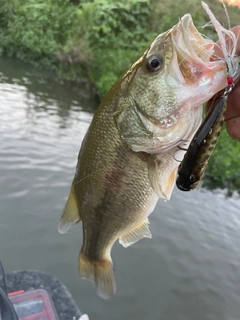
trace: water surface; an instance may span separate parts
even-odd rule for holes
[[[97,296],[93,284],[80,278],[77,272],[77,263],[82,237],[81,225],[76,226],[65,236],[57,234],[57,225],[73,178],[79,148],[96,106],[96,102],[84,87],[73,88],[48,80],[35,72],[27,65],[11,60],[1,59],[0,64],[0,256],[6,270],[37,269],[50,273],[55,276],[67,286],[82,311],[88,313],[91,320],[98,319],[111,320],[130,319],[179,320],[240,320],[240,198],[225,199],[223,192],[215,193],[202,190],[186,193],[175,190],[169,202],[160,201],[150,218],[153,239],[145,239],[126,249],[117,244],[113,247],[113,258],[116,272],[117,292],[115,297],[107,302]]]

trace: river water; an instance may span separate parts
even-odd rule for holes
[[[240,320],[240,198],[225,198],[222,192],[214,193],[203,190],[184,193],[175,189],[169,202],[160,201],[150,218],[153,239],[144,239],[129,248],[125,249],[118,244],[114,245],[113,252],[117,286],[116,296],[108,301],[99,298],[92,283],[81,279],[77,272],[77,263],[81,242],[82,233],[80,224],[65,235],[58,235],[57,226],[73,178],[79,148],[92,116],[96,103],[85,89],[80,87],[76,90],[46,79],[33,72],[30,67],[17,61],[2,59],[0,63],[0,256],[6,271],[25,269],[37,269],[53,274],[68,287],[81,311],[89,314],[91,320],[149,319],[160,320]]]

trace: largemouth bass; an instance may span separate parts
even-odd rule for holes
[[[80,149],[76,171],[66,205],[59,224],[59,232],[64,233],[77,223],[82,220],[83,242],[79,257],[79,271],[82,276],[95,282],[98,294],[105,299],[116,293],[113,266],[111,258],[111,249],[117,239],[126,248],[144,237],[151,238],[148,217],[153,210],[159,198],[169,200],[175,183],[179,162],[175,160],[175,154],[181,141],[190,141],[202,121],[202,104],[226,86],[226,63],[222,60],[210,61],[210,57],[213,53],[214,42],[204,39],[194,26],[190,15],[186,13],[173,28],[159,35],[141,57],[113,86],[102,101],[93,118]]]

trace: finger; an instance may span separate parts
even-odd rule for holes
[[[239,100],[240,94],[240,85],[237,85],[233,90],[228,96],[227,106],[227,110],[225,113],[225,120],[227,121],[238,116],[240,116],[240,98]]]
[[[233,118],[226,121],[226,128],[229,135],[233,138],[238,139],[240,140],[240,116]]]

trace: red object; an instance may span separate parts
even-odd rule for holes
[[[228,85],[232,85],[233,83],[233,77],[227,77],[227,79]]]
[[[8,293],[9,298],[10,297],[14,295],[24,293],[24,290],[20,290],[16,291]]]
[[[26,291],[22,290],[10,293],[10,299],[13,305],[20,320],[38,320],[42,319],[47,320],[58,320],[58,318],[53,304],[49,295],[46,290],[42,289],[38,289],[36,290],[32,290]]]

